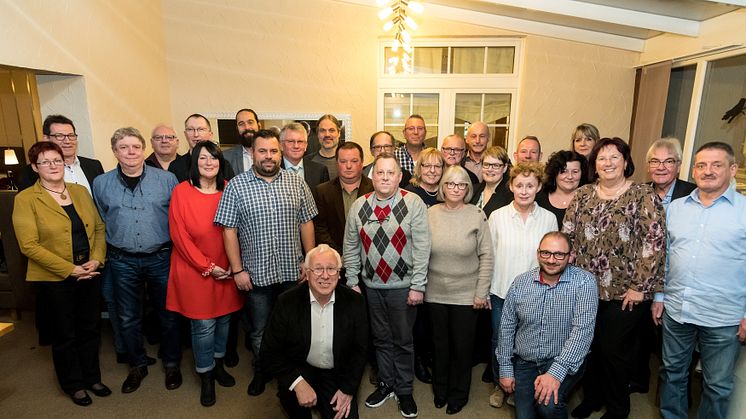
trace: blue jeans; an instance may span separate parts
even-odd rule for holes
[[[576,374],[566,376],[559,386],[557,401],[552,394],[548,405],[536,401],[534,397],[535,391],[534,382],[538,376],[546,373],[554,360],[539,362],[532,362],[516,357],[513,363],[515,382],[515,399],[516,419],[550,418],[563,419],[568,417],[567,402],[571,392],[583,374],[584,363]]]
[[[499,386],[499,366],[496,357],[496,351],[499,339],[499,327],[504,304],[505,300],[495,295],[491,294],[489,295],[491,306],[492,332],[492,341],[491,362],[493,375],[495,384]]]
[[[110,265],[107,263],[104,267],[101,274],[101,291],[104,302],[105,302],[113,334],[114,347],[117,354],[122,354],[126,353],[126,347],[121,335],[119,319],[116,308],[116,304],[114,300],[113,282]],[[111,255],[107,253],[107,259],[110,259]]]
[[[226,345],[231,315],[229,314],[213,319],[199,320],[191,319],[192,346],[195,362],[196,372],[203,373],[212,370],[215,365],[214,358],[224,358],[226,350]]]
[[[179,337],[179,317],[177,313],[166,310],[165,305],[170,264],[171,248],[166,248],[150,254],[140,255],[128,254],[109,248],[109,261],[113,282],[114,299],[119,318],[121,335],[125,345],[131,367],[146,366],[147,361],[142,330],[143,300],[145,284],[158,314],[161,332],[160,354],[165,367],[178,366],[181,356],[181,349]]]
[[[259,357],[263,333],[268,323],[271,312],[278,296],[284,292],[296,286],[296,282],[292,281],[288,281],[266,286],[254,286],[252,290],[248,292],[245,307],[249,313],[250,330],[249,335],[254,356],[253,361],[255,369],[260,368]]]
[[[738,326],[716,327],[704,327],[686,323],[680,324],[664,312],[663,319],[663,333],[662,362],[660,373],[662,381],[660,408],[663,419],[674,418],[688,418],[687,393],[688,371],[695,345],[699,344],[703,371],[704,387],[698,413],[698,418],[726,418],[730,399],[734,386],[734,371],[740,347],[737,335]]]

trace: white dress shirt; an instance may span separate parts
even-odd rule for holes
[[[334,314],[335,291],[333,292],[327,304],[323,306],[317,301],[313,294],[309,289],[311,316],[311,338],[309,351],[306,360],[308,364],[314,367],[322,369],[334,369],[333,340]],[[289,390],[293,391],[295,387],[304,377],[300,376],[290,385]]]
[[[64,182],[78,184],[85,187],[89,192],[90,195],[91,191],[91,187],[80,165],[80,162],[77,155],[72,165],[65,164],[64,178]]]
[[[252,156],[246,148],[246,147],[241,146],[242,152],[243,162],[243,166],[244,170],[242,171],[247,171],[251,169],[253,165],[253,158]],[[234,171],[236,175],[240,174],[241,173],[240,169],[234,167]]]

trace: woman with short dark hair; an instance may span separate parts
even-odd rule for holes
[[[553,153],[550,157],[545,167],[545,172],[542,189],[536,196],[536,200],[537,204],[553,213],[557,218],[558,226],[561,227],[566,210],[569,204],[572,200],[578,187],[586,183],[582,180],[587,179],[587,161],[584,156],[573,151],[564,150]]]

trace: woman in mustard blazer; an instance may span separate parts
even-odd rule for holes
[[[52,330],[52,350],[54,367],[59,384],[76,405],[86,406],[92,403],[88,390],[101,397],[111,395],[110,389],[101,382],[98,353],[100,337],[99,325],[100,313],[99,303],[100,291],[99,269],[105,257],[105,227],[87,190],[81,185],[64,183],[64,161],[60,147],[52,142],[38,142],[29,149],[28,156],[33,170],[39,174],[39,180],[31,187],[19,193],[15,198],[13,224],[21,252],[28,257],[27,281],[35,282],[38,297],[44,301]]]

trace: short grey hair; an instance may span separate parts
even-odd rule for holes
[[[292,122],[285,125],[281,130],[279,136],[280,141],[282,142],[285,140],[286,132],[288,131],[292,131],[301,133],[304,139],[307,140],[308,138],[308,133],[304,125],[300,123],[296,122]]]
[[[679,163],[682,159],[682,149],[681,144],[679,139],[672,137],[666,137],[656,141],[652,143],[646,154],[646,161],[649,161],[652,157],[653,153],[658,149],[661,148],[665,149],[675,156],[674,157]]]
[[[311,269],[311,260],[316,256],[324,253],[331,252],[334,256],[337,263],[337,268],[342,268],[342,262],[341,257],[337,251],[326,244],[320,244],[314,248],[309,251],[306,255],[304,263],[304,267],[307,269]]]
[[[116,130],[112,135],[111,140],[111,146],[113,151],[116,146],[117,142],[126,137],[134,137],[138,138],[142,145],[143,149],[146,147],[145,140],[139,130],[135,128],[131,127],[124,127]]]
[[[469,203],[473,195],[473,186],[466,170],[458,164],[447,168],[441,178],[438,189],[436,198],[440,201],[445,201],[444,192],[445,184],[449,182],[467,183],[466,193],[463,199],[464,203]]]

